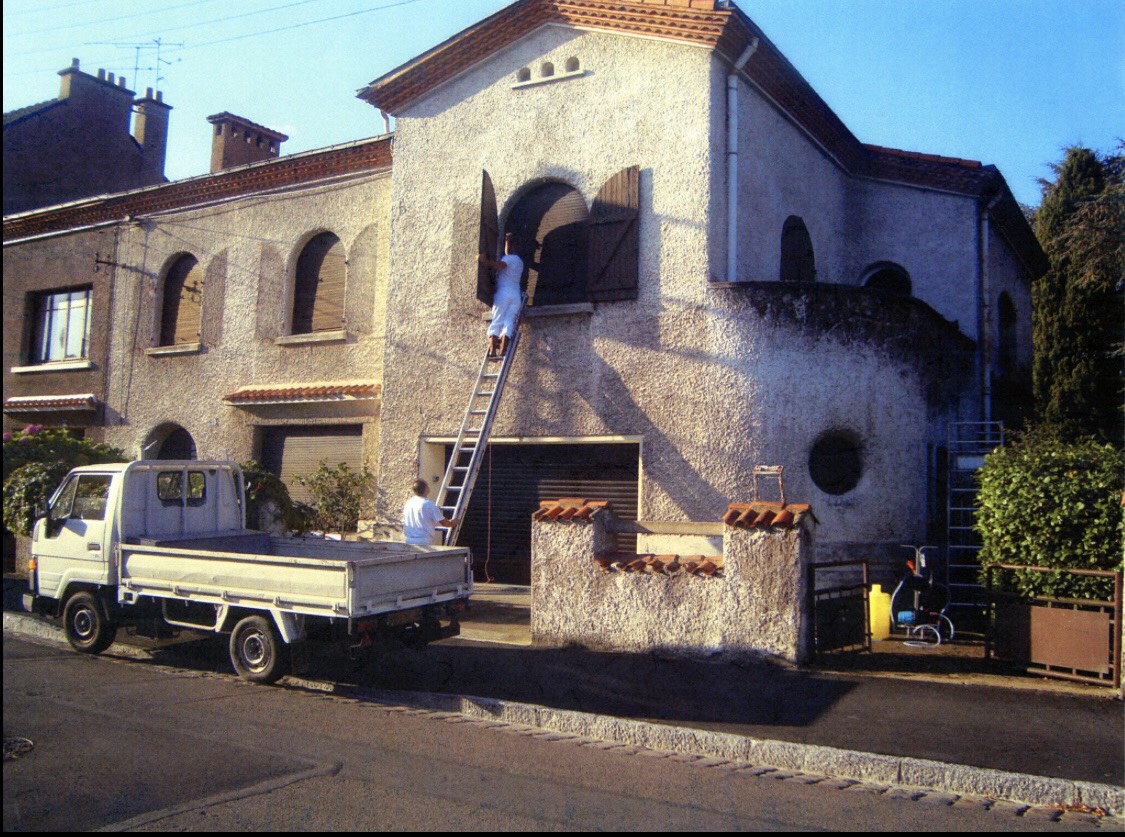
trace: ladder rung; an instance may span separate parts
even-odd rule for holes
[[[482,374],[479,378],[485,379],[498,378],[500,373],[488,373],[486,374]]]
[[[453,470],[456,471],[467,471],[469,470],[469,466],[454,466]]]
[[[467,412],[470,415],[483,415],[487,413],[487,410],[471,410]]]

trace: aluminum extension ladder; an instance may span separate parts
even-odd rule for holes
[[[522,306],[506,352],[498,358],[485,353],[446,469],[435,502],[447,518],[455,522],[446,532],[445,544],[451,546],[456,543],[487,446],[496,411],[516,352],[520,335],[519,326],[523,311]]]

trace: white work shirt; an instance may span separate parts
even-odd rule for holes
[[[441,545],[435,538],[436,533],[435,528],[445,517],[441,510],[430,500],[424,497],[415,495],[406,502],[403,512],[403,521],[405,540],[406,544],[427,545]]]

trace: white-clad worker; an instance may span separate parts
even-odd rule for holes
[[[479,254],[478,259],[481,263],[496,271],[496,287],[493,297],[492,318],[488,331],[490,356],[499,356],[505,353],[515,331],[517,319],[522,305],[521,281],[524,268],[524,263],[521,257],[514,252],[513,234],[509,232],[505,234],[504,245],[505,253],[498,262],[484,254]]]

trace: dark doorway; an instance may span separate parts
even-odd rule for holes
[[[528,267],[527,287],[530,300],[535,305],[564,304],[587,301],[587,226],[588,212],[585,200],[579,192],[564,183],[548,183],[534,189],[523,196],[513,208],[507,223],[507,231],[515,234],[517,251]]]
[[[530,585],[531,559],[531,519],[541,500],[574,497],[609,500],[615,518],[637,520],[638,500],[639,444],[505,444],[490,445],[479,473],[460,534],[459,544],[471,548],[474,558],[475,580]],[[622,551],[635,551],[636,536],[628,535],[617,546]],[[447,460],[453,446],[446,446]]]

